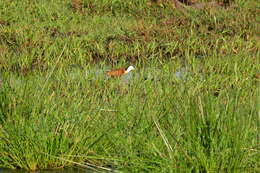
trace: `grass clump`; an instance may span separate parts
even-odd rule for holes
[[[259,75],[259,26],[256,1],[235,1],[226,9],[218,9],[190,10],[183,13],[166,5],[149,5],[148,1],[105,1],[56,1],[51,4],[47,1],[32,2],[22,1],[0,3],[1,14],[0,23],[0,116],[0,167],[31,170],[80,166],[97,169],[139,172],[167,172],[171,171],[216,172],[259,171],[259,79],[255,76]],[[127,79],[108,79],[103,75],[108,63],[117,66],[134,63],[137,70]]]

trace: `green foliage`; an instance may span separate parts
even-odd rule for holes
[[[95,168],[112,169],[127,172],[235,172],[240,171],[259,172],[259,79],[253,77],[259,70],[259,16],[257,12],[257,1],[234,1],[228,9],[206,9],[202,11],[190,10],[184,13],[172,9],[168,6],[149,5],[147,1],[91,0],[82,1],[81,9],[76,10],[71,8],[70,1],[24,1],[0,1],[0,156],[0,167],[33,170],[51,168],[69,167],[75,165]],[[109,79],[103,75],[109,62],[114,66],[134,64],[136,69],[130,79]]]

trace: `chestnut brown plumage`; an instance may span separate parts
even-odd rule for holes
[[[133,66],[129,66],[126,70],[125,68],[116,69],[106,72],[106,75],[110,77],[119,77],[125,74],[130,72],[130,71],[134,70],[134,67]]]

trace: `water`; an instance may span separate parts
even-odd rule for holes
[[[149,80],[154,82],[159,81],[163,78],[167,77],[173,77],[178,80],[186,80],[190,74],[189,73],[187,68],[183,68],[177,69],[171,73],[172,72],[166,73],[161,70],[162,69],[154,68],[146,68],[145,70],[141,72],[137,69],[128,73],[117,79],[123,84],[129,84],[136,80]],[[101,81],[105,81],[110,80],[110,77],[109,77],[105,75],[106,71],[112,69],[106,66],[102,68],[98,67],[94,67],[88,70],[73,66],[65,71],[64,75],[66,76],[66,79],[74,81],[78,81],[82,80],[87,81],[94,81],[98,80]],[[18,88],[25,87],[27,80],[26,80],[15,75],[9,74],[9,75],[8,79],[3,80],[0,75],[0,87],[4,82],[4,81],[9,83],[9,85],[13,88]],[[36,79],[37,83],[41,85],[40,86],[44,85],[44,84],[48,77],[48,80],[60,80],[54,75],[52,75],[49,79],[48,76],[42,76],[38,75],[40,76],[32,76],[30,77]]]

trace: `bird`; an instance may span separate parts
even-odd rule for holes
[[[119,77],[130,72],[131,71],[135,69],[133,66],[129,66],[128,68],[123,68],[111,70],[107,72],[106,73],[107,76],[112,77]]]

